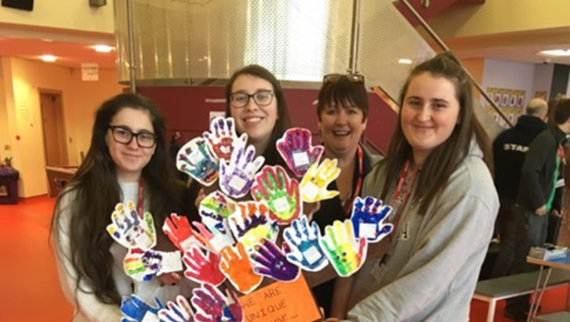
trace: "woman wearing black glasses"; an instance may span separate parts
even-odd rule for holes
[[[264,165],[280,165],[287,170],[287,166],[277,150],[276,142],[290,126],[289,112],[282,88],[274,75],[262,66],[256,65],[248,65],[234,72],[225,88],[226,104],[226,117],[234,117],[238,135],[247,134],[248,138],[247,144],[255,147],[256,155],[262,155],[265,159]],[[190,185],[191,197],[197,207],[206,194],[217,189],[217,185],[204,189],[194,180]],[[198,213],[197,209],[193,209],[193,213]]]
[[[471,81],[455,57],[449,53],[443,53],[415,67],[401,91],[398,121],[387,155],[368,175],[363,186],[362,195],[380,198],[393,207],[390,219],[395,227],[391,235],[392,249],[382,260],[372,260],[363,265],[357,274],[350,301],[352,305],[347,317],[352,321],[468,321],[471,299],[493,230],[499,204],[491,173],[492,161],[490,140],[475,115]]]
[[[281,86],[273,74],[266,69],[258,65],[250,65],[240,69],[233,74],[225,88],[226,102],[226,117],[234,117],[238,134],[246,133],[248,137],[248,144],[255,146],[257,154],[265,157],[265,165],[282,165],[287,168],[276,148],[276,142],[290,126],[289,112]]]
[[[120,311],[121,297],[136,294],[148,303],[153,303],[155,295],[164,301],[173,299],[178,294],[191,295],[189,281],[154,277],[150,281],[140,282],[134,281],[123,272],[123,263],[127,250],[112,239],[106,228],[111,221],[111,215],[117,203],[132,201],[139,213],[148,211],[153,215],[155,226],[159,228],[171,212],[185,213],[182,204],[185,184],[176,180],[170,171],[169,160],[165,142],[165,125],[163,117],[149,100],[133,94],[122,94],[105,101],[97,111],[92,133],[91,145],[85,159],[72,179],[58,197],[51,226],[51,235],[56,253],[58,270],[63,291],[76,310],[74,321],[120,321],[122,316]],[[156,229],[157,235],[157,249],[170,250],[175,249],[160,229]]]
[[[343,75],[339,74],[325,75],[319,94],[317,107],[318,125],[325,149],[323,158],[338,159],[338,166],[341,170],[339,177],[329,185],[328,190],[339,190],[339,196],[320,202],[320,209],[313,215],[313,219],[318,223],[322,233],[325,226],[332,224],[334,220],[343,221],[350,217],[355,196],[359,196],[364,178],[378,160],[380,156],[373,156],[359,143],[366,128],[368,112],[368,96],[362,75],[356,74]],[[313,288],[313,292],[318,303],[323,309],[326,317],[345,318],[346,308],[350,282],[350,278],[338,278]]]

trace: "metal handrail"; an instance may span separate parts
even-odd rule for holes
[[[398,0],[405,5],[408,10],[412,13],[422,26],[427,32],[444,51],[450,51],[449,47],[443,42],[443,41],[419,14],[409,3],[407,0]],[[462,65],[461,65],[464,70],[470,79],[473,85],[477,88],[480,93],[507,124],[511,127],[514,126],[507,117],[485,91],[466,68]]]

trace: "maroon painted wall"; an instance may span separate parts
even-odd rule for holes
[[[209,124],[209,111],[225,111],[224,92],[224,87],[139,87],[137,92],[153,100],[156,105],[162,110],[167,120],[168,137],[172,136],[175,131],[179,131],[182,136],[177,143],[182,144],[208,130]],[[387,151],[391,135],[395,126],[397,117],[394,111],[389,107],[375,94],[370,93],[370,113],[367,128],[365,134],[382,152]],[[316,135],[318,135],[317,125],[316,108],[313,104],[317,99],[318,91],[309,89],[284,89],[293,125],[294,126],[308,128]]]

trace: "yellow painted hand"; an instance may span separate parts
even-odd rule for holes
[[[340,173],[340,170],[337,166],[337,160],[326,159],[320,164],[314,163],[309,169],[303,178],[300,184],[301,194],[302,200],[305,202],[311,203],[332,198],[338,195],[339,191],[331,191],[327,190],[327,186],[333,181],[337,179]]]

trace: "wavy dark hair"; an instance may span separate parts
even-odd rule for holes
[[[141,175],[145,183],[145,191],[149,194],[150,210],[158,227],[171,212],[183,212],[184,183],[176,179],[169,165],[170,160],[165,141],[165,121],[163,116],[149,100],[136,94],[120,94],[104,102],[96,112],[90,147],[85,159],[62,193],[58,196],[51,225],[51,236],[56,239],[61,228],[59,209],[62,200],[67,194],[74,193],[75,195],[70,208],[71,214],[69,230],[70,246],[69,260],[77,273],[76,283],[81,288],[79,281],[89,286],[97,299],[104,303],[120,304],[121,297],[117,290],[112,274],[114,259],[110,251],[113,240],[105,229],[110,222],[110,216],[116,204],[122,200],[120,187],[116,175],[116,166],[109,153],[105,138],[112,119],[121,109],[130,108],[148,112],[157,138],[156,149],[150,161],[143,169]],[[159,242],[165,238],[160,235]],[[157,228],[159,234],[163,231]]]
[[[472,139],[475,139],[483,153],[483,159],[492,174],[493,164],[490,139],[475,115],[472,93],[472,82],[454,55],[449,52],[445,52],[437,55],[433,58],[422,63],[415,67],[406,81],[401,91],[399,99],[400,108],[403,106],[410,82],[417,76],[426,73],[436,77],[444,77],[455,85],[456,96],[460,109],[458,117],[460,121],[453,130],[449,138],[438,146],[430,153],[417,176],[415,187],[415,192],[420,190],[421,194],[415,193],[414,201],[420,203],[419,207],[420,213],[425,213],[432,200],[442,191],[453,172],[461,161],[468,155]],[[399,113],[397,125],[391,141],[385,162],[387,177],[381,196],[382,200],[386,198],[389,190],[394,188],[405,163],[412,157],[412,148],[404,135],[401,124],[402,113]]]
[[[231,96],[234,83],[239,76],[246,75],[251,75],[266,80],[272,85],[274,94],[277,101],[277,114],[278,118],[270,137],[269,144],[264,152],[259,154],[265,156],[265,165],[282,165],[287,169],[286,165],[276,148],[275,142],[282,137],[285,132],[291,125],[288,107],[285,98],[283,90],[280,84],[274,75],[264,67],[253,64],[244,67],[234,72],[225,88],[226,104],[226,117],[231,117],[231,107],[230,96]]]

